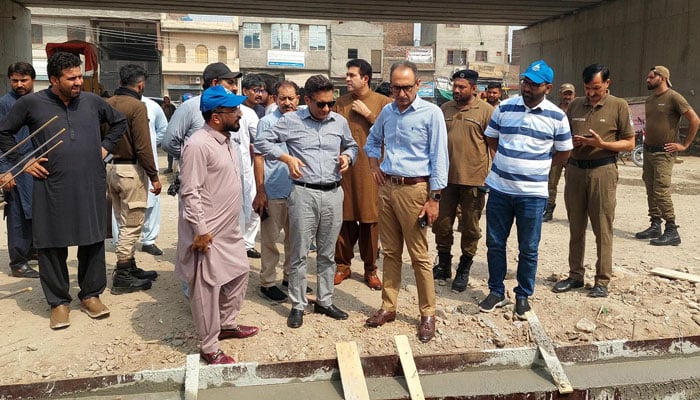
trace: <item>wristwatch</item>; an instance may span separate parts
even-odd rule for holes
[[[441,193],[439,192],[430,192],[429,195],[430,199],[435,200],[433,201],[439,202],[441,198]]]

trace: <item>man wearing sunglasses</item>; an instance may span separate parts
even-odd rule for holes
[[[388,98],[371,90],[372,66],[364,59],[354,59],[347,62],[346,82],[348,93],[339,98],[334,110],[344,116],[348,121],[352,135],[360,148],[357,161],[351,170],[344,174],[342,182],[345,198],[343,204],[343,225],[336,245],[335,258],[337,265],[337,270],[334,281],[336,285],[351,276],[351,263],[354,256],[353,247],[358,244],[360,255],[364,265],[364,280],[372,290],[381,290],[382,285],[377,273],[378,241],[379,237],[377,200],[378,196],[378,187],[372,178],[366,154],[361,148],[366,142],[369,130],[384,106],[392,101]]]
[[[309,247],[313,238],[317,240],[317,300],[314,306],[314,312],[326,315],[337,320],[347,319],[349,315],[332,304],[336,267],[334,255],[336,243],[341,227],[344,194],[340,182],[343,173],[347,170],[357,157],[358,146],[351,134],[347,121],[340,115],[331,110],[335,104],[332,83],[323,75],[314,75],[307,80],[304,87],[306,104],[308,108],[284,114],[273,128],[259,134],[255,142],[256,149],[265,156],[270,155],[287,164],[293,185],[288,201],[288,211],[290,234],[291,256],[288,291],[292,306],[287,322],[289,327],[298,329],[303,323],[303,316],[307,301],[305,296],[307,284],[306,276]],[[284,152],[279,143],[286,144],[288,152]]]
[[[404,241],[411,257],[418,293],[421,318],[418,333],[419,341],[426,343],[435,336],[435,316],[436,298],[426,227],[434,222],[438,215],[441,190],[447,185],[448,165],[447,130],[441,108],[418,97],[417,93],[420,82],[415,64],[409,61],[401,61],[391,65],[390,76],[394,102],[384,108],[372,127],[364,149],[369,159],[371,175],[379,186],[379,229],[384,253],[383,274],[382,307],[366,321],[367,326],[378,327],[395,320],[398,295],[401,283],[402,257]],[[380,165],[379,161],[382,157],[382,148],[384,148],[383,160]]]
[[[552,88],[554,72],[542,59],[532,63],[521,77],[521,96],[508,99],[502,102],[495,108],[485,134],[493,159],[492,169],[486,179],[486,184],[490,189],[486,207],[487,227],[486,238],[489,275],[488,284],[490,293],[479,305],[480,311],[488,313],[509,303],[506,297],[504,281],[507,270],[506,245],[514,219],[517,227],[518,248],[517,285],[514,290],[516,301],[514,312],[516,318],[526,319],[526,312],[531,309],[527,298],[533,295],[538,261],[538,248],[541,236],[542,216],[548,199],[548,177],[551,165],[567,159],[572,148],[571,134],[566,114],[546,98]]]

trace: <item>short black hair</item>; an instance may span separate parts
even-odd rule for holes
[[[410,61],[406,60],[402,60],[397,62],[396,62],[391,66],[390,71],[390,78],[393,74],[393,73],[396,69],[403,68],[407,68],[412,70],[414,74],[415,79],[417,80],[418,76],[418,72],[416,64]]]
[[[310,97],[319,92],[332,91],[334,87],[330,80],[326,76],[322,75],[313,75],[307,79],[304,86],[305,96]]]
[[[76,55],[71,53],[59,51],[55,53],[48,59],[47,64],[47,75],[50,77],[60,78],[64,69],[80,67],[81,63],[80,58]]]
[[[280,88],[285,87],[292,87],[294,90],[296,95],[299,95],[299,86],[294,82],[290,80],[285,80],[276,83],[273,90],[274,90],[274,94],[277,95],[279,91]]]
[[[582,76],[584,83],[590,83],[599,72],[603,81],[608,81],[610,72],[608,68],[604,65],[596,63],[597,64],[592,64],[586,67],[583,71]]]
[[[362,59],[351,59],[346,64],[346,68],[355,67],[359,68],[360,77],[368,76],[368,84],[371,82],[372,78],[373,71],[371,66],[366,60]]]
[[[391,86],[390,82],[386,81],[383,82],[382,82],[375,88],[375,92],[379,93],[388,97],[391,97],[392,93],[391,90]]]
[[[490,89],[499,89],[499,91],[502,91],[502,85],[498,83],[492,82],[487,85],[487,90]]]
[[[36,77],[36,73],[33,67],[30,63],[24,62],[18,62],[9,65],[7,75],[9,79],[14,73],[24,76],[30,76],[33,81]]]
[[[257,87],[261,87],[266,88],[265,82],[261,76],[257,74],[249,74],[242,79],[241,86],[244,89],[248,89]]]
[[[133,87],[142,81],[146,80],[148,76],[147,71],[142,67],[138,65],[134,64],[128,64],[121,67],[119,71],[120,80],[121,86]]]

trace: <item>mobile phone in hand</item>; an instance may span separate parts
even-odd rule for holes
[[[263,209],[262,213],[260,217],[261,221],[265,221],[269,216],[269,215],[266,208],[263,208]]]
[[[419,217],[418,222],[419,225],[421,229],[426,228],[428,225],[428,218],[427,214],[425,214],[421,217]]]

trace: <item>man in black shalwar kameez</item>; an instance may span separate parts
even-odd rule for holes
[[[59,118],[31,139],[35,148],[45,143],[63,127],[67,130],[44,148],[49,147],[59,140],[64,141],[44,158],[27,161],[31,166],[25,171],[34,177],[33,212],[33,238],[39,257],[41,284],[48,303],[52,308],[50,326],[53,330],[69,326],[69,305],[72,300],[66,263],[68,246],[78,246],[78,279],[82,309],[92,318],[106,317],[110,312],[98,298],[106,287],[105,240],[106,179],[103,159],[110,153],[127,128],[125,117],[106,103],[103,99],[91,93],[80,93],[83,80],[79,58],[71,53],[57,52],[48,60],[47,71],[51,85],[48,89],[24,96],[17,101],[6,118],[0,122],[0,150],[7,151],[15,144],[14,133],[26,124],[32,133],[56,114]],[[111,126],[103,140],[101,136],[100,126],[103,122]],[[15,155],[10,155],[10,161],[14,163],[19,161]]]

